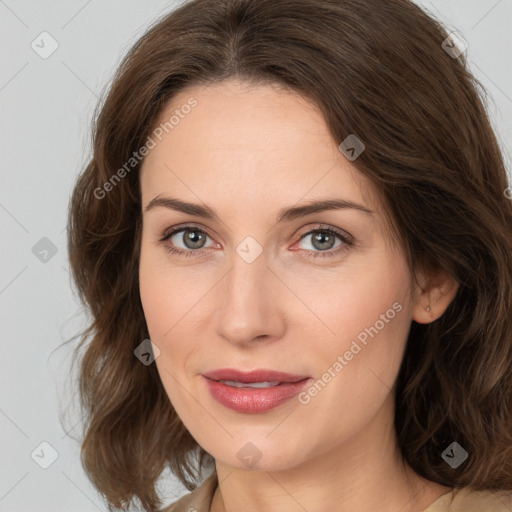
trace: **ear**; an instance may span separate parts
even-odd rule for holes
[[[443,315],[449,305],[455,297],[459,287],[457,280],[446,271],[442,269],[431,269],[417,273],[419,282],[414,291],[414,301],[412,313],[412,319],[418,323],[425,324],[433,322]]]

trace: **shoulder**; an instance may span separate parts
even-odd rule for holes
[[[454,489],[449,493],[442,496],[426,509],[424,512],[512,512],[512,491],[476,491],[467,487],[459,489]]]
[[[198,487],[193,491],[183,496],[179,499],[160,511],[161,512],[209,512],[211,503],[218,483],[217,474],[215,469],[212,474]]]

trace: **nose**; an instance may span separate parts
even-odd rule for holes
[[[234,253],[232,266],[218,288],[218,298],[220,306],[217,311],[215,318],[217,334],[228,342],[241,348],[249,348],[264,341],[269,343],[282,337],[285,329],[285,313],[282,309],[285,300],[286,288],[270,266],[264,250],[254,261],[246,260],[237,253]]]

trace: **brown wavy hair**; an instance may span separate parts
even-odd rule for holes
[[[79,385],[80,405],[85,417],[81,459],[87,475],[110,507],[122,508],[138,499],[146,511],[155,511],[162,503],[155,485],[163,470],[169,468],[190,491],[200,483],[201,472],[213,458],[197,444],[173,409],[154,365],[144,366],[134,355],[134,349],[149,336],[139,296],[138,275],[142,210],[138,175],[142,159],[114,183],[113,177],[147,141],[162,110],[176,93],[193,84],[216,84],[231,76],[256,84],[281,84],[312,99],[322,112],[335,141],[356,133],[367,148],[353,164],[378,187],[393,231],[408,257],[411,273],[420,268],[443,268],[459,282],[458,293],[444,314],[430,325],[413,322],[397,383],[395,425],[403,459],[422,477],[448,486],[481,489],[512,489],[512,202],[506,197],[507,179],[504,158],[486,110],[487,92],[469,71],[464,53],[457,57],[445,51],[448,32],[438,20],[407,0],[192,0],[158,20],[126,54],[93,121],[93,156],[77,180],[70,203],[68,231],[69,264],[79,297],[92,318],[80,335],[75,357],[80,363]],[[469,458],[455,470],[440,457],[444,449],[455,440],[469,453]]]

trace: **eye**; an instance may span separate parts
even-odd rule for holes
[[[306,249],[309,253],[307,258],[328,257],[335,256],[347,250],[354,243],[350,236],[336,229],[329,227],[319,227],[300,236],[300,241],[305,240],[310,236],[310,245],[314,250]],[[340,240],[340,244],[335,247],[336,239]]]
[[[214,242],[207,247],[206,240],[210,238],[206,231],[198,227],[190,225],[175,228],[164,235],[159,241],[164,243],[166,250],[173,254],[186,257],[202,255],[208,247],[214,246],[221,247]],[[308,258],[326,257],[335,256],[345,251],[354,244],[350,235],[331,227],[320,226],[300,236],[299,243],[312,236],[310,244],[312,248],[301,249],[308,253]],[[336,239],[341,242],[335,247]]]
[[[206,239],[209,238],[208,234],[203,230],[194,226],[183,226],[173,230],[160,239],[160,242],[165,242],[170,241],[173,245],[166,243],[165,247],[170,253],[182,256],[191,256],[195,254],[202,253],[204,248],[209,246],[205,246]],[[181,242],[182,247],[179,246]]]

